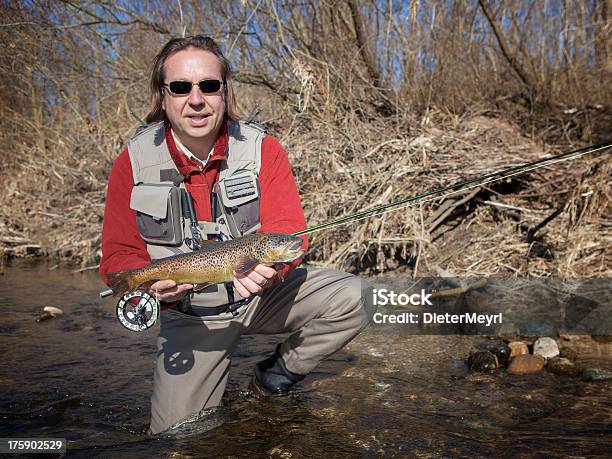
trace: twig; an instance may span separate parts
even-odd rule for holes
[[[95,270],[99,268],[99,264],[97,264],[97,265],[85,267],[77,270],[73,270],[72,273],[79,273],[92,270]]]
[[[538,212],[533,210],[514,206],[497,202],[493,201],[485,200],[481,201],[485,204],[486,204],[502,208],[520,211],[527,212]]]

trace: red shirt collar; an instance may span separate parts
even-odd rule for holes
[[[172,135],[170,123],[165,121],[165,136],[167,145],[171,156],[180,174],[186,177],[195,172],[200,172],[199,165],[177,149],[174,139]],[[228,136],[227,129],[227,124],[225,120],[219,130],[219,134],[213,148],[213,153],[204,168],[208,168],[213,162],[227,159]]]

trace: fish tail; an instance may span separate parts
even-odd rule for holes
[[[113,296],[122,296],[135,288],[134,283],[135,275],[138,269],[135,270],[125,270],[109,273],[107,274],[107,278],[109,282],[109,285],[113,292]]]

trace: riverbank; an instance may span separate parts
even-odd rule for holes
[[[360,274],[405,273],[415,276],[448,274],[458,276],[500,275],[521,276],[608,277],[612,274],[612,241],[608,229],[610,216],[606,212],[612,202],[609,181],[611,164],[608,153],[586,156],[574,161],[562,163],[422,206],[398,211],[313,235],[307,261],[313,264],[337,267]],[[574,148],[575,144],[550,145],[526,137],[518,126],[492,114],[450,118],[432,112],[427,118],[404,130],[388,120],[371,121],[349,153],[343,139],[332,136],[322,149],[311,149],[314,139],[324,127],[311,119],[312,129],[287,136],[288,130],[273,132],[283,140],[293,165],[307,219],[310,226],[366,208],[441,187],[512,165],[529,162],[547,155]],[[74,266],[78,269],[94,269],[99,262],[106,178],[118,149],[107,156],[90,155],[76,162],[70,159],[27,157],[22,168],[6,178],[7,186],[0,190],[0,204],[6,211],[0,223],[0,260],[27,257],[50,260],[53,264]]]

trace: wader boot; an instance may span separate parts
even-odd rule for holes
[[[266,396],[283,396],[288,394],[294,384],[304,379],[305,375],[294,373],[288,370],[279,352],[279,345],[273,355],[255,365],[254,374],[250,384],[250,388],[254,393]]]

